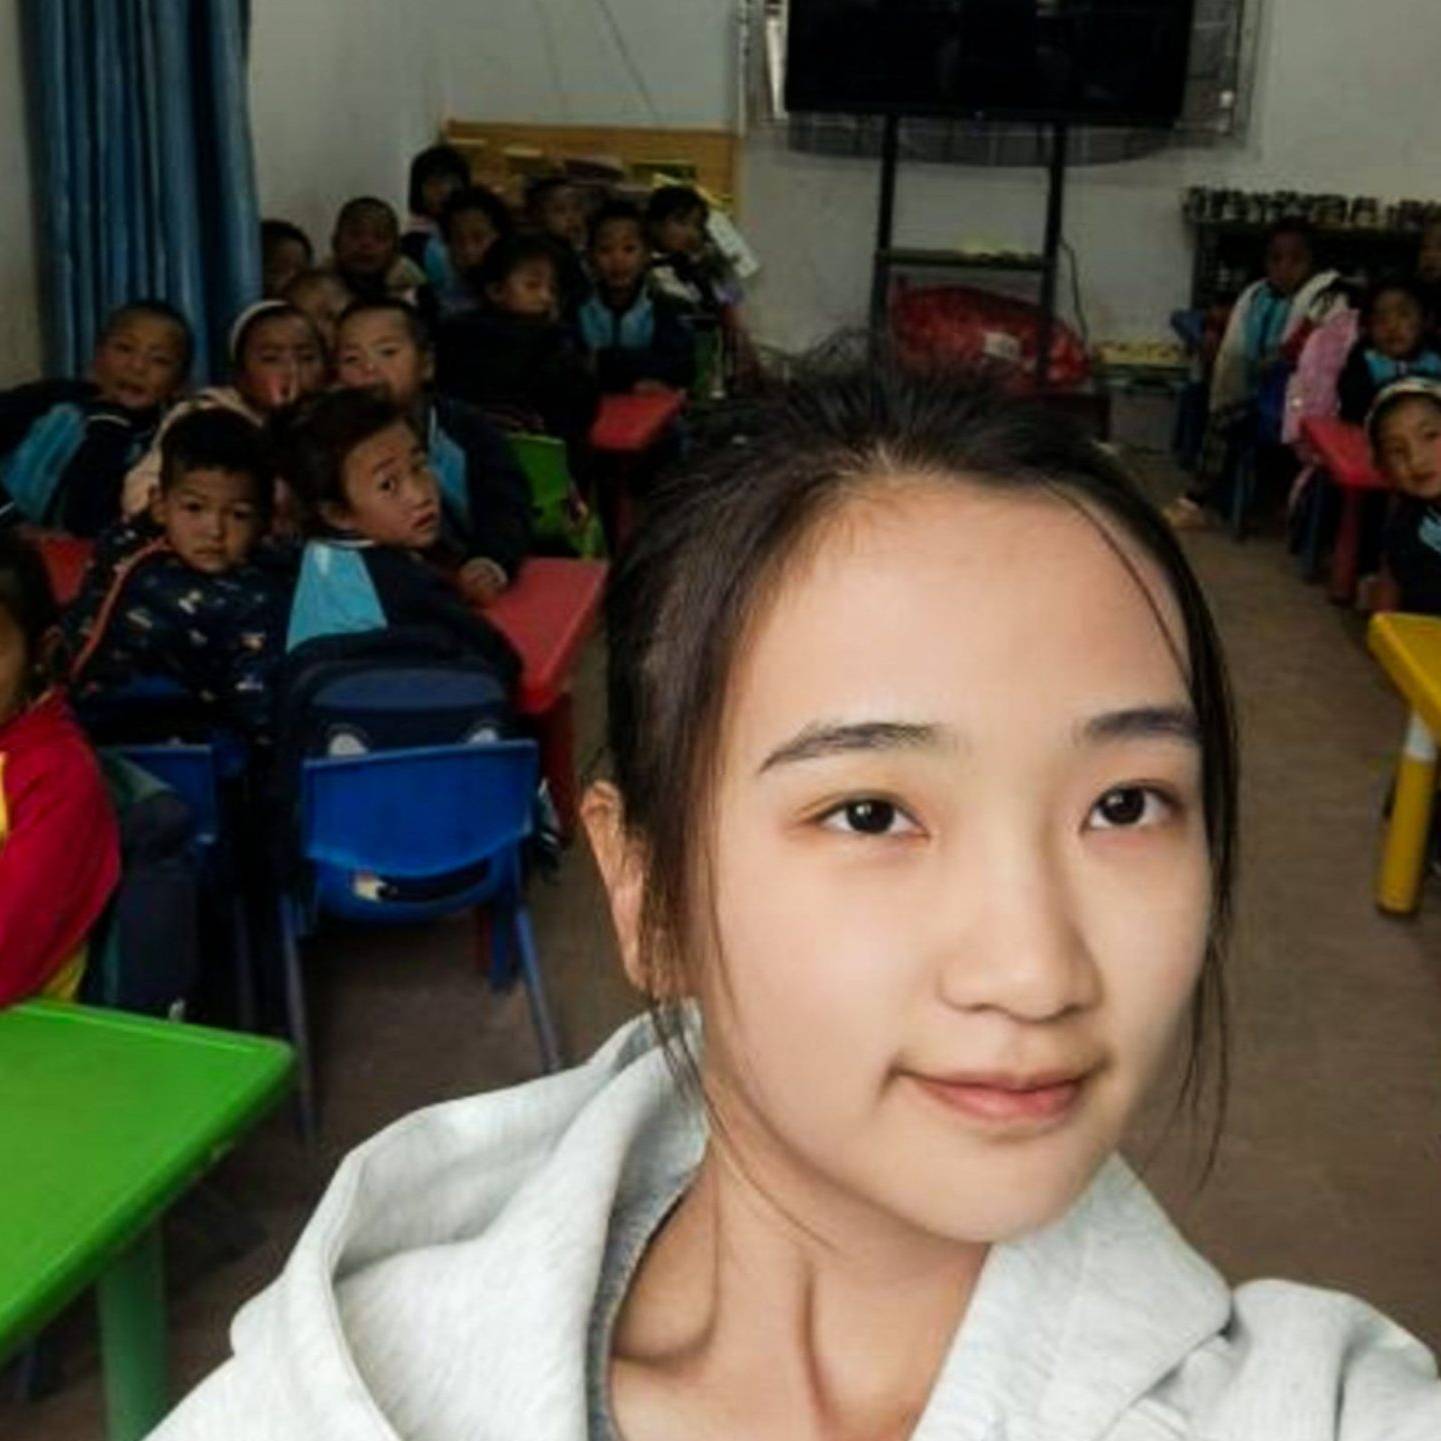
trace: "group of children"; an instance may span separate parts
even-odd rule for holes
[[[167,303],[141,299],[107,318],[86,379],[35,382],[0,397],[0,630],[0,710],[0,1002],[71,979],[84,938],[116,876],[116,828],[98,824],[100,781],[68,706],[99,741],[160,693],[181,698],[164,716],[235,733],[263,755],[274,743],[282,662],[310,640],[423,627],[514,681],[517,660],[483,611],[513,580],[532,543],[530,492],[503,429],[541,430],[566,441],[574,471],[585,474],[586,439],[601,393],[691,384],[697,331],[732,313],[734,298],[705,254],[703,199],[682,186],[658,191],[648,213],[616,200],[587,211],[580,190],[558,179],[532,184],[523,217],[472,181],[456,152],[440,146],[416,158],[409,232],[384,201],[361,196],[340,208],[329,261],[317,268],[307,236],[288,222],[266,221],[263,236],[265,294],[233,323],[228,382],[186,393],[194,346],[188,321]],[[73,922],[47,921],[28,950],[16,936],[14,876],[59,863],[48,847],[82,852],[87,877],[64,882],[78,907]],[[59,615],[40,561],[15,525],[65,531],[94,543],[77,599]],[[40,777],[28,763],[38,732],[47,758]]]
[[[1318,267],[1313,230],[1303,220],[1285,220],[1272,227],[1266,243],[1265,276],[1244,290],[1231,312],[1213,362],[1210,380],[1211,421],[1214,431],[1250,448],[1264,488],[1286,487],[1301,469],[1295,449],[1302,414],[1331,414],[1366,428],[1375,461],[1396,492],[1369,508],[1362,543],[1364,568],[1380,571],[1368,592],[1374,603],[1441,615],[1441,342],[1441,224],[1434,223],[1424,231],[1413,275],[1385,275],[1356,298],[1337,272]],[[1180,530],[1207,524],[1206,507],[1217,499],[1215,482],[1201,482],[1168,507],[1167,518]]]

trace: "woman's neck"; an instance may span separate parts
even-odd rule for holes
[[[645,1255],[616,1330],[612,1376],[617,1417],[627,1441],[674,1436],[746,1435],[753,1439],[908,1437],[923,1409],[969,1300],[988,1248],[926,1235],[808,1178],[747,1161],[745,1173],[713,1143],[694,1184]]]

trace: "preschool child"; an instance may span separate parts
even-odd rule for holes
[[[1360,336],[1352,348],[1339,377],[1337,387],[1340,418],[1357,425],[1364,423],[1379,393],[1395,382],[1413,375],[1441,379],[1441,353],[1428,343],[1424,300],[1414,282],[1400,278],[1388,278],[1373,285],[1364,298],[1360,314]]]
[[[1294,474],[1295,460],[1280,439],[1286,384],[1300,349],[1314,327],[1349,301],[1335,270],[1317,270],[1312,227],[1302,219],[1285,219],[1270,227],[1265,248],[1265,275],[1243,291],[1231,313],[1215,359],[1210,382],[1210,424],[1232,449],[1242,443],[1241,432],[1247,428],[1256,447],[1257,468],[1264,487],[1276,490]],[[1206,507],[1220,503],[1216,480],[1202,481],[1166,508],[1166,519],[1177,529],[1201,528],[1210,523]]]
[[[581,188],[563,176],[545,176],[533,180],[525,191],[525,211],[527,220],[533,231],[556,242],[559,312],[564,317],[572,317],[591,291],[591,283],[585,263],[588,233],[586,197]]]
[[[88,380],[40,380],[0,395],[0,523],[23,521],[91,538],[119,517],[126,474],[153,442],[163,412],[181,390],[193,359],[193,337],[185,318],[163,301],[143,300],[124,305],[109,316],[99,338]]]
[[[519,669],[511,648],[427,559],[442,537],[441,493],[422,439],[407,413],[383,395],[371,390],[340,390],[305,403],[289,418],[281,442],[281,473],[303,503],[309,533],[286,632],[288,651],[316,638],[398,627],[423,627],[444,633],[487,662],[510,685]]]
[[[292,281],[315,265],[311,241],[300,228],[288,221],[277,219],[266,219],[261,224],[262,294],[264,298],[281,298]]]
[[[424,286],[416,297],[417,308],[429,326],[434,327],[451,316],[471,313],[484,307],[483,286],[478,274],[493,244],[515,232],[511,212],[501,198],[484,186],[469,185],[450,194],[439,220],[439,236],[446,250],[448,268],[445,276]]]
[[[504,436],[481,412],[459,400],[431,392],[434,362],[431,341],[416,310],[400,301],[357,302],[342,318],[337,351],[337,381],[344,387],[378,389],[409,417],[424,441],[440,489],[442,526],[438,560],[455,566],[457,583],[466,598],[483,605],[511,583],[530,545],[530,490]]]
[[[263,300],[245,310],[232,327],[230,342],[232,384],[206,388],[170,412],[149,451],[132,467],[125,479],[123,510],[128,518],[146,510],[157,490],[162,467],[161,444],[168,427],[194,411],[219,407],[235,412],[260,428],[270,417],[302,397],[320,390],[327,380],[328,368],[322,340],[310,318],[290,303],[278,300]]]
[[[741,288],[721,255],[708,238],[709,205],[694,187],[670,185],[657,188],[651,195],[646,212],[646,229],[652,250],[651,274],[653,288],[682,306],[689,313],[703,314],[720,320],[743,299]]]
[[[399,221],[395,211],[387,202],[372,196],[361,196],[347,201],[339,210],[332,238],[332,256],[330,267],[357,298],[380,298],[388,296],[413,299],[416,290],[426,282],[425,272],[401,252]]]
[[[436,384],[441,393],[454,395],[503,420],[509,428],[540,431],[566,440],[573,472],[585,466],[588,433],[599,404],[595,379],[571,329],[558,318],[558,271],[553,243],[543,237],[516,235],[495,241],[475,275],[483,296],[482,310],[455,315],[441,325],[436,336]]]
[[[264,544],[274,499],[275,462],[264,433],[247,418],[224,406],[193,410],[166,429],[158,489],[147,510],[102,534],[79,595],[65,615],[69,686],[82,715],[100,712],[106,700],[136,681],[156,676],[177,683],[194,704],[194,714],[209,726],[226,726],[254,739],[268,738],[273,722],[273,675],[281,657],[295,564]]]
[[[321,341],[328,366],[332,364],[339,318],[356,298],[334,270],[313,268],[296,275],[286,286],[281,298],[310,319]]]
[[[93,753],[56,683],[54,660],[60,641],[58,614],[44,563],[37,550],[13,531],[0,532],[0,1006],[37,995],[69,1000],[75,997],[84,972],[88,936],[100,918],[119,877],[119,837],[116,817]]]
[[[1383,390],[1366,422],[1376,464],[1395,489],[1394,504],[1383,534],[1382,551],[1391,603],[1407,612],[1441,615],[1441,382],[1413,377]]]
[[[1066,416],[956,389],[955,378],[872,366],[787,388],[750,434],[660,489],[609,583],[608,772],[583,805],[625,974],[646,1009],[580,1067],[506,1091],[446,1102],[393,1124],[345,1161],[281,1275],[232,1328],[234,1356],[163,1423],[151,1441],[415,1437],[433,1441],[671,1441],[682,1438],[907,1438],[917,1441],[1429,1441],[1441,1435],[1441,1383],[1425,1346],[1356,1298],[1271,1278],[1234,1285],[1187,1241],[1122,1153],[1142,1106],[1180,1126],[1225,1086],[1225,948],[1237,849],[1237,743],[1226,668],[1203,591],[1175,540],[1128,474]]]
[[[440,223],[447,202],[453,195],[471,184],[469,167],[463,155],[450,145],[438,144],[418,153],[411,163],[408,186],[408,223],[400,242],[402,253],[424,272],[427,283],[444,288],[452,282],[453,274]]]
[[[686,390],[692,382],[695,369],[695,338],[674,302],[650,292],[646,281],[651,256],[642,215],[633,204],[616,200],[601,207],[592,219],[588,254],[595,292],[580,308],[576,321],[582,340],[594,359],[599,387],[606,393],[663,388]]]

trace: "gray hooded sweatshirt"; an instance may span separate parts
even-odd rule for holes
[[[241,1311],[232,1330],[234,1353],[154,1434],[153,1441],[584,1441],[604,1435],[604,1341],[630,1266],[698,1163],[706,1140],[692,1109],[678,1093],[647,1021],[625,1027],[585,1066],[510,1091],[438,1106],[396,1123],[346,1159],[279,1279]],[[1181,1239],[1132,1173],[1113,1158],[1064,1218],[1022,1240],[993,1247],[913,1438],[917,1441],[1441,1441],[1441,1387],[1430,1353],[1367,1305],[1342,1295],[1268,1280],[1233,1289]]]

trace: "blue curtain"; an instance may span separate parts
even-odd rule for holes
[[[26,57],[49,365],[53,374],[83,374],[106,312],[134,298],[161,297],[183,311],[195,329],[198,378],[225,373],[225,336],[231,321],[260,291],[259,223],[249,122],[246,52],[249,7],[245,0],[24,0]]]

